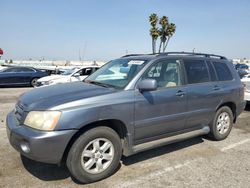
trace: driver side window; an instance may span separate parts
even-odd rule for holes
[[[181,85],[180,72],[180,64],[179,60],[164,60],[153,65],[145,75],[143,78],[144,79],[154,79],[158,82],[157,83],[158,88],[166,88],[179,86]]]

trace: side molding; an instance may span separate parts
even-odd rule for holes
[[[145,143],[137,145],[136,145],[132,148],[132,152],[133,154],[146,150],[161,146],[162,146],[173,143],[181,141],[187,139],[202,135],[208,134],[210,131],[209,125],[202,128],[203,129],[196,130],[189,132],[173,136],[160,139]]]

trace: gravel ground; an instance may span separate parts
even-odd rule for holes
[[[201,137],[195,138],[144,152],[127,158],[123,158],[121,164],[120,169],[111,177],[99,182],[87,185],[78,185],[70,176],[68,170],[64,167],[40,163],[25,158],[21,158],[18,152],[13,149],[8,142],[5,130],[5,118],[7,113],[13,109],[15,102],[20,94],[32,88],[0,88],[0,159],[1,163],[0,168],[0,187],[81,187],[140,187],[220,187],[250,187],[250,109],[246,109],[241,115],[228,138],[219,142],[211,141]]]

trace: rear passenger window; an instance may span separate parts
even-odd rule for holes
[[[187,76],[188,85],[189,84],[199,83],[208,82],[209,80],[209,75],[207,67],[205,62],[201,60],[185,60],[184,63]]]
[[[227,65],[225,64],[227,63],[219,62],[213,62],[213,64],[215,68],[219,81],[225,81],[232,80],[233,78],[231,73]]]

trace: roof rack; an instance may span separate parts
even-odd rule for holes
[[[159,53],[158,56],[162,56],[173,55],[184,55],[199,56],[209,57],[208,58],[214,57],[222,59],[227,59],[226,57],[218,55],[212,54],[199,53],[187,52],[168,52],[164,53]]]
[[[144,54],[128,54],[121,57],[126,57],[135,56],[146,55]]]

